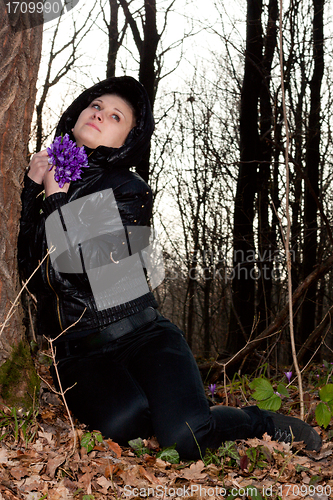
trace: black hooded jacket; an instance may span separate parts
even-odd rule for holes
[[[154,123],[148,97],[142,85],[131,77],[118,77],[105,80],[84,91],[69,107],[60,119],[55,136],[68,133],[73,141],[72,130],[82,110],[89,106],[94,99],[104,94],[114,93],[124,98],[132,104],[136,113],[136,125],[130,132],[123,146],[116,148],[100,146],[94,150],[85,147],[88,156],[89,168],[82,169],[81,179],[71,183],[67,193],[60,192],[43,199],[43,186],[36,183],[26,175],[22,195],[22,209],[18,247],[19,268],[23,279],[27,280],[42,261],[42,264],[29,282],[28,287],[37,296],[39,334],[54,337],[67,328],[71,327],[67,332],[82,331],[105,326],[122,318],[140,311],[149,306],[157,307],[154,296],[150,291],[133,300],[101,310],[97,309],[88,278],[86,274],[64,273],[58,271],[53,265],[50,256],[45,257],[48,251],[45,230],[45,220],[54,212],[74,200],[112,188],[123,226],[148,226],[152,208],[152,193],[149,187],[137,173],[132,172],[129,168],[137,165],[148,147],[154,127]]]

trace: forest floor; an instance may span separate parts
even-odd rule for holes
[[[74,449],[74,436],[68,415],[61,400],[42,382],[40,407],[29,416],[12,409],[2,408],[0,422],[1,441],[0,446],[0,500],[58,500],[75,499],[79,500],[153,498],[166,499],[170,498],[253,499],[284,498],[290,500],[301,498],[319,500],[333,499],[333,444],[330,440],[332,432],[330,425],[326,430],[316,427],[323,439],[323,447],[319,453],[305,451],[303,442],[289,444],[274,442],[267,434],[261,439],[240,440],[223,444],[218,451],[208,453],[197,462],[187,462],[171,463],[166,460],[168,453],[158,459],[159,445],[154,437],[144,442],[141,456],[137,456],[132,447],[122,447],[108,439],[103,440],[98,432],[89,435],[84,426],[77,424],[75,430],[77,444]],[[299,416],[296,390],[280,410],[292,415]],[[312,395],[307,398],[307,417],[311,417],[317,396],[310,386],[307,393]],[[245,404],[242,391],[236,388],[228,401],[234,405]],[[51,383],[47,366],[40,365],[38,369],[43,379]],[[224,401],[224,389],[218,385],[215,398]]]

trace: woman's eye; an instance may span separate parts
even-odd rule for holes
[[[100,108],[99,104],[92,104],[92,107],[98,109],[96,110],[100,110]]]
[[[118,123],[120,121],[120,117],[116,114],[113,114],[111,115],[113,119],[114,118]]]

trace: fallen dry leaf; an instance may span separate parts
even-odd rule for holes
[[[109,448],[115,455],[118,459],[121,457],[122,451],[121,447],[116,443],[111,440],[112,439],[107,439],[106,442],[107,443]]]
[[[205,468],[204,464],[201,460],[191,465],[189,469],[188,468],[183,470],[183,477],[184,477],[189,480],[197,480],[204,479],[207,475],[207,473],[201,473],[201,471]]]
[[[87,494],[90,495],[92,491],[91,482],[92,477],[90,472],[86,472],[83,476],[80,477],[78,482],[80,486],[81,485],[82,485]]]
[[[101,477],[97,479],[97,483],[104,489],[106,490],[111,487],[112,489],[113,483],[107,479],[106,478],[105,476],[101,476]]]
[[[105,470],[104,474],[106,478],[111,477],[112,477],[121,471],[122,471],[118,464],[109,464],[105,469]]]
[[[152,484],[161,484],[159,480],[155,476],[152,472],[147,471],[144,467],[140,466],[139,469],[140,474]]]
[[[57,468],[65,461],[65,457],[60,455],[53,454],[51,454],[56,456],[51,456],[48,460],[46,470],[46,474],[52,479],[55,475]]]
[[[25,477],[29,476],[29,472],[28,468],[20,466],[16,466],[18,467],[12,467],[10,470],[11,475],[15,478],[13,479],[19,480]]]

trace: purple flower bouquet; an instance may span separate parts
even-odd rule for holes
[[[81,179],[82,167],[88,167],[88,157],[83,147],[77,147],[75,142],[70,139],[68,134],[56,137],[51,145],[47,150],[49,157],[49,162],[51,165],[50,170],[55,166],[55,172],[54,177],[60,188],[66,183],[80,179]]]

